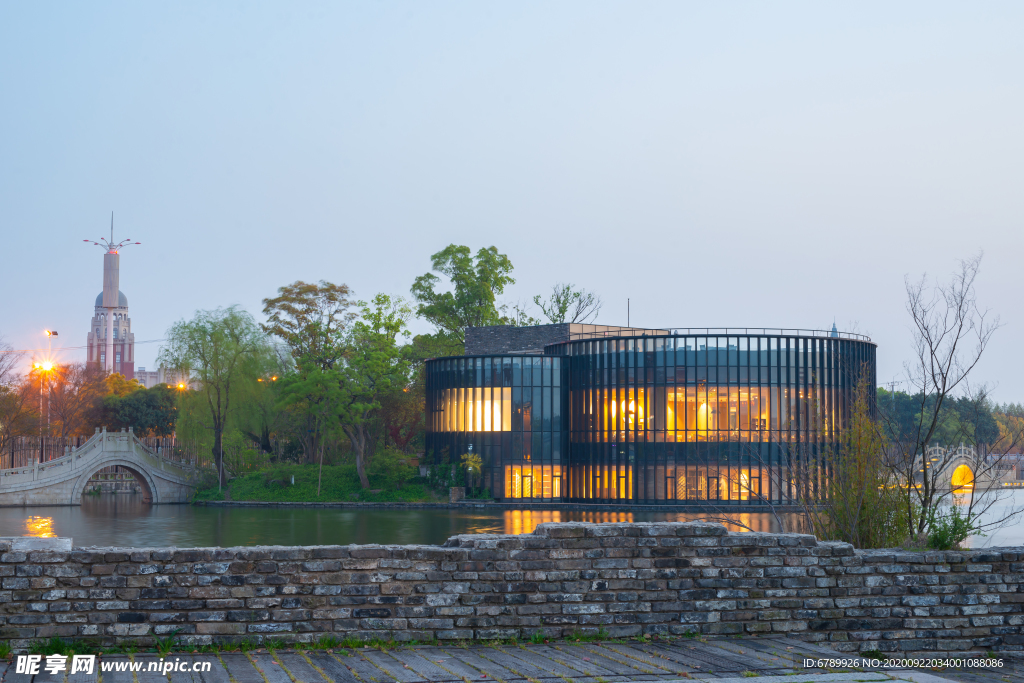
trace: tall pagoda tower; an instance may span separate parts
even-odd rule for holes
[[[112,213],[110,239],[83,240],[104,248],[103,263],[103,291],[96,297],[94,313],[87,338],[87,363],[99,366],[108,372],[122,374],[127,379],[134,379],[134,335],[131,330],[131,321],[128,315],[128,302],[126,296],[119,289],[119,251],[130,244],[142,244],[138,242],[131,243],[130,238],[117,243],[113,243],[113,217]]]

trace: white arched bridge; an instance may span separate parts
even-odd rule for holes
[[[188,502],[200,476],[200,470],[189,464],[168,459],[143,445],[131,431],[108,432],[104,429],[95,433],[87,442],[76,448],[68,450],[63,457],[20,467],[0,470],[0,506],[59,505],[80,505],[90,479],[103,468],[117,466],[131,473],[139,483],[145,501],[156,504]]]

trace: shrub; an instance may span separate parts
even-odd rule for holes
[[[943,550],[958,549],[965,540],[978,531],[977,516],[968,511],[966,515],[962,514],[958,505],[953,505],[944,513],[932,510],[928,520],[928,547]]]

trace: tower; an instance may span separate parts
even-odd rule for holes
[[[100,238],[100,241],[84,240],[105,249],[103,267],[103,289],[96,299],[94,315],[87,343],[87,362],[98,364],[108,372],[119,372],[129,379],[134,378],[134,336],[130,328],[127,299],[119,289],[119,250],[130,244],[142,244],[138,242],[131,243],[130,238],[117,243],[113,243],[113,217],[112,213],[110,240]]]

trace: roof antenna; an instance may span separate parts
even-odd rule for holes
[[[111,219],[111,225],[110,240],[108,241],[103,238],[99,238],[99,242],[87,239],[83,240],[84,241],[99,246],[104,249],[109,253],[118,253],[119,250],[124,247],[133,244],[142,244],[139,242],[132,242],[130,238],[125,239],[118,243],[113,243],[113,212],[112,210]]]

